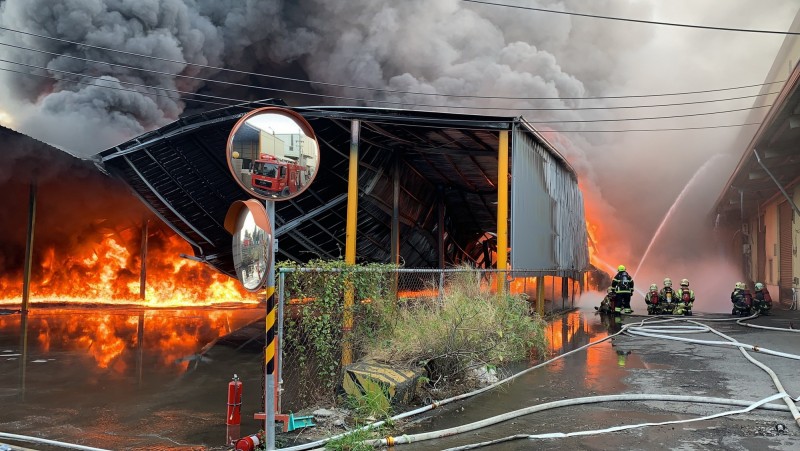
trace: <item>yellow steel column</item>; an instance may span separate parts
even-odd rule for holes
[[[508,143],[508,131],[499,131],[498,160],[497,228],[497,269],[502,272],[498,276],[498,289],[504,289],[506,283],[507,275],[504,271],[508,269],[508,196],[509,192],[508,179],[508,158],[509,154]]]
[[[360,120],[351,120],[351,136],[349,160],[346,234],[345,263],[349,265],[354,265],[356,260],[356,242],[358,195],[358,156],[359,150]],[[348,277],[346,281],[343,311],[343,337],[341,362],[343,366],[352,363],[352,346],[350,335],[353,325],[354,288]]]
[[[346,238],[345,263],[350,264],[355,264],[356,246],[357,213],[358,201],[358,157],[359,149],[360,121],[354,119],[351,123],[351,136],[349,160],[348,190],[347,207]]]
[[[542,317],[544,316],[545,294],[545,276],[537,276],[536,279],[537,290],[536,293],[536,312]]]

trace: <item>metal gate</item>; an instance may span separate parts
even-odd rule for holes
[[[783,300],[792,299],[792,285],[793,281],[792,258],[792,251],[793,211],[791,205],[787,202],[783,202],[778,206],[779,224],[779,282],[778,280],[780,299]]]

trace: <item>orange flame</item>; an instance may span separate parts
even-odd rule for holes
[[[77,303],[137,305],[153,307],[202,306],[236,303],[258,304],[255,295],[246,292],[238,281],[216,271],[201,263],[180,257],[180,254],[192,254],[189,245],[158,223],[150,229],[155,229],[147,252],[144,300],[140,298],[140,278],[141,268],[139,242],[140,230],[128,229],[100,234],[94,243],[84,242],[58,249],[52,246],[39,251],[38,265],[32,269],[31,285],[31,303]],[[6,273],[0,277],[0,304],[20,304],[22,292],[22,278],[19,273]]]

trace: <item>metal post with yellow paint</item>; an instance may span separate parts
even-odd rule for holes
[[[545,282],[544,284],[545,276],[536,276],[536,311],[538,315],[544,317],[545,291]]]
[[[349,160],[348,189],[345,253],[345,264],[354,265],[356,260],[356,242],[358,199],[358,169],[360,130],[360,120],[351,120],[351,136]],[[352,345],[350,341],[350,334],[353,324],[354,288],[348,277],[345,288],[343,312],[343,324],[342,329],[343,333],[342,354],[341,362],[343,366],[352,363]]]
[[[498,288],[505,289],[506,271],[508,267],[508,196],[509,192],[508,169],[508,159],[509,155],[508,142],[508,131],[499,131],[498,158],[497,224],[497,268],[500,272],[498,279]]]

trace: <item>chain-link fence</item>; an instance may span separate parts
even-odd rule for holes
[[[452,287],[459,286],[459,280],[468,277],[487,293],[496,293],[499,287],[530,302],[530,312],[546,313],[572,308],[584,284],[579,274],[561,277],[542,271],[507,271],[468,269],[398,269],[386,266],[368,267],[353,266],[332,268],[281,268],[278,277],[278,293],[279,380],[281,384],[281,411],[296,411],[312,405],[336,403],[336,391],[341,381],[343,352],[356,361],[363,355],[363,345],[375,339],[377,331],[387,327],[400,309],[430,308],[442,304]],[[537,302],[537,292],[543,299]]]

